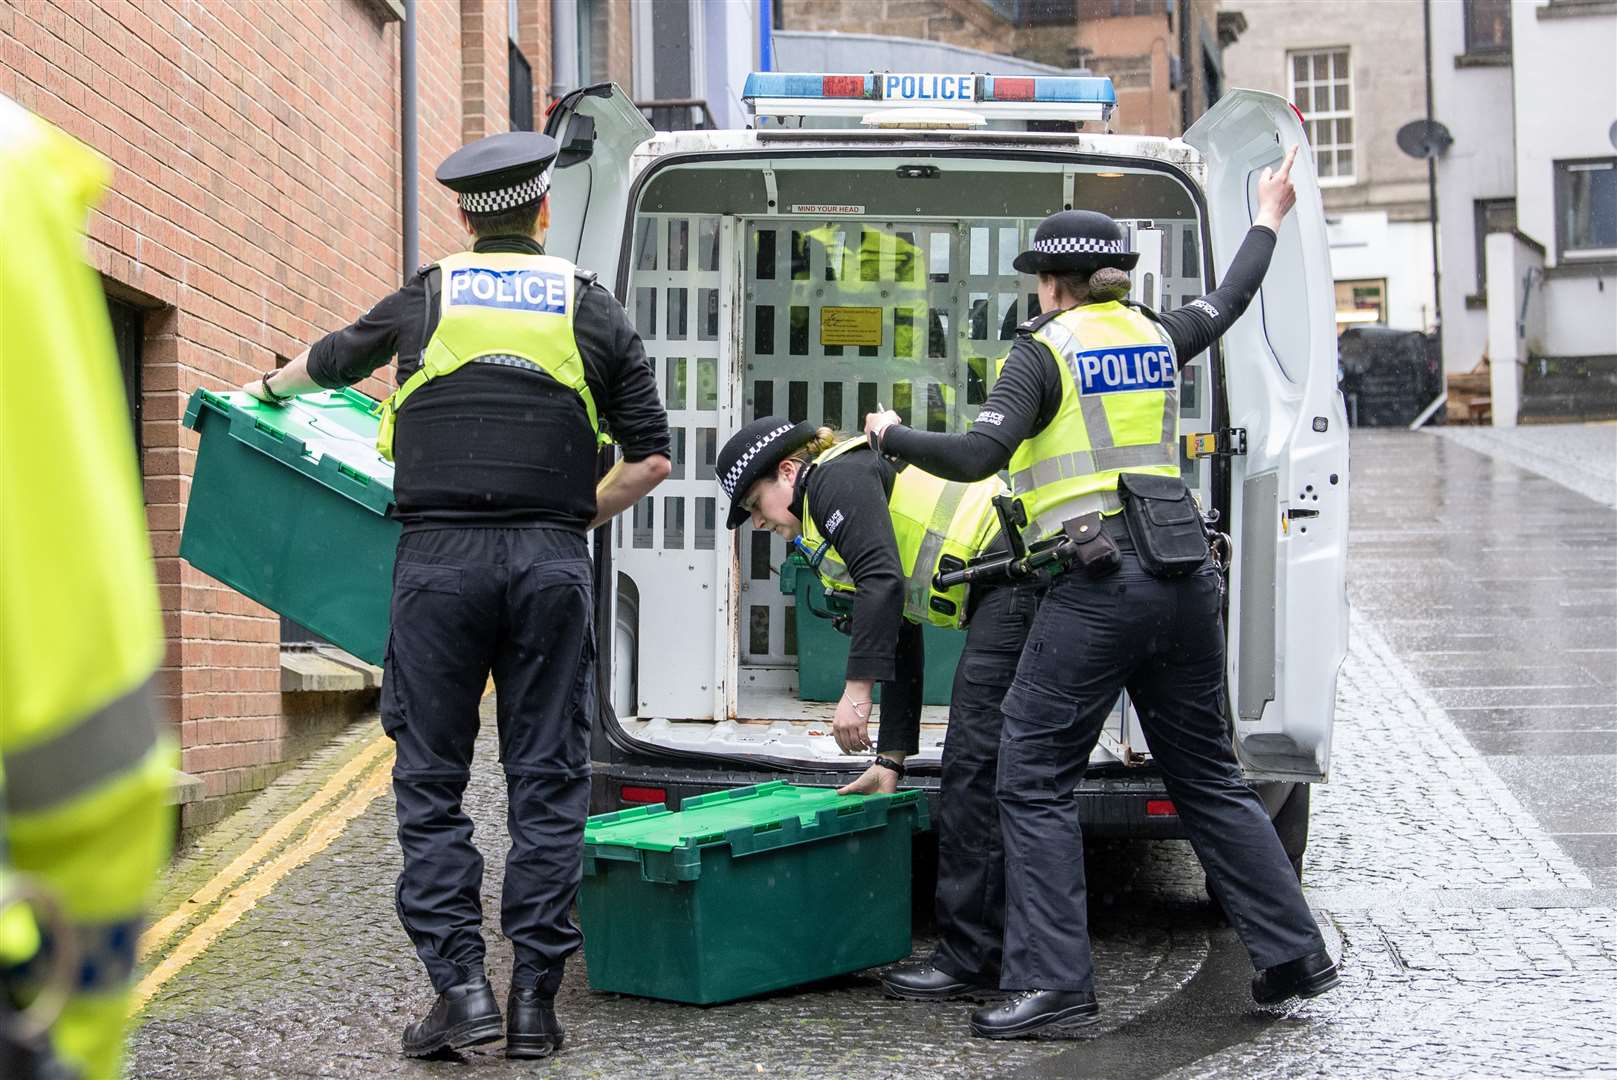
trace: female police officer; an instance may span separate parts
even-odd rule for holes
[[[545,134],[513,132],[484,138],[451,154],[436,176],[458,195],[463,223],[475,239],[474,248],[427,267],[352,325],[322,338],[289,366],[243,388],[263,401],[358,382],[398,353],[400,390],[386,404],[379,447],[396,460],[396,515],[404,524],[398,548],[381,713],[384,728],[397,743],[394,785],[404,863],[396,891],[398,914],[439,995],[430,1014],[404,1031],[404,1052],[413,1057],[499,1039],[503,1023],[484,970],[480,891],[482,863],[463,804],[486,679],[493,672],[511,844],[504,881],[502,927],[515,949],[505,1053],[513,1057],[544,1057],[562,1044],[552,1002],[567,958],[582,940],[568,913],[579,885],[590,770],[588,736],[594,704],[593,602],[586,531],[636,502],[668,473],[669,434],[651,368],[622,306],[587,273],[542,251],[549,219],[548,170],[558,145]],[[599,418],[608,417],[625,457],[597,482]]]
[[[969,482],[1008,466],[1035,540],[1062,532],[1104,550],[1104,557],[1080,558],[1043,595],[1010,692],[1005,699],[998,788],[1006,863],[1007,907],[1002,988],[1024,993],[971,1015],[974,1033],[1011,1038],[1043,1029],[1058,1031],[1098,1020],[1086,919],[1084,871],[1074,790],[1118,692],[1128,690],[1177,809],[1218,897],[1259,970],[1252,992],[1263,1003],[1325,992],[1338,978],[1293,871],[1258,796],[1243,782],[1229,741],[1223,698],[1224,660],[1219,581],[1198,532],[1169,535],[1123,509],[1124,500],[1179,506],[1177,518],[1200,528],[1179,475],[1174,358],[1188,359],[1206,348],[1243,312],[1262,280],[1284,215],[1296,201],[1289,179],[1295,147],[1279,170],[1266,170],[1258,186],[1259,214],[1220,289],[1158,319],[1121,303],[1137,255],[1127,252],[1120,228],[1105,215],[1071,210],[1045,219],[1015,268],[1038,273],[1042,315],[1024,324],[973,431],[960,435],[912,431],[889,413],[868,416],[867,431],[881,450],[947,478]]]
[[[895,790],[907,756],[917,751],[924,663],[920,629],[928,622],[951,628],[967,625],[967,641],[954,680],[943,760],[936,905],[940,939],[931,961],[887,971],[881,979],[889,995],[931,1000],[970,995],[996,984],[1000,965],[1004,895],[1003,860],[994,795],[1002,699],[1009,685],[1035,607],[1031,589],[996,585],[938,591],[931,583],[937,569],[958,564],[992,548],[1000,533],[991,500],[1005,489],[996,478],[969,485],[943,481],[914,468],[898,468],[871,451],[863,437],[837,443],[831,429],[767,416],[744,427],[725,444],[716,463],[721,485],[733,502],[727,523],[732,530],[748,519],[799,545],[829,588],[852,592],[853,609],[846,689],[837,707],[834,736],[845,753],[869,749],[868,722],[874,681],[884,686],[876,762],[842,793]]]

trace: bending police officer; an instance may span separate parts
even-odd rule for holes
[[[966,629],[967,640],[954,678],[942,765],[936,906],[940,942],[929,961],[888,970],[881,979],[891,996],[929,1001],[972,995],[998,982],[1004,905],[1003,857],[994,792],[1000,733],[1000,702],[1008,688],[1035,606],[1032,588],[988,585],[939,591],[932,585],[935,573],[996,549],[1000,531],[991,500],[1006,490],[997,478],[970,484],[949,483],[914,468],[897,468],[858,438],[837,443],[831,429],[766,416],[744,427],[729,439],[717,458],[720,483],[732,503],[727,523],[732,530],[748,519],[798,545],[827,587],[852,595],[851,643],[845,691],[837,707],[833,733],[844,752],[867,751],[873,683],[882,682],[882,717],[875,762],[841,793],[896,791],[907,757],[917,752],[924,674],[923,625]]]
[[[1042,315],[1024,324],[973,431],[959,435],[910,431],[891,413],[867,417],[867,430],[881,450],[952,480],[971,481],[1009,465],[1012,485],[1030,523],[1030,543],[1065,532],[1084,553],[1044,593],[1007,697],[997,785],[1006,855],[1007,905],[1002,989],[1023,992],[1002,1005],[976,1010],[970,1020],[976,1035],[1007,1038],[1097,1021],[1079,823],[1073,792],[1119,692],[1127,689],[1193,848],[1257,968],[1253,996],[1263,1004],[1323,992],[1337,984],[1336,970],[1262,802],[1240,776],[1227,729],[1220,582],[1179,472],[1175,364],[1208,347],[1245,309],[1263,279],[1282,219],[1296,200],[1288,176],[1296,148],[1278,171],[1266,170],[1258,186],[1259,215],[1218,290],[1159,318],[1122,302],[1137,255],[1127,251],[1120,227],[1102,214],[1070,210],[1045,219],[1015,267],[1038,275]],[[1123,512],[1126,504],[1159,507],[1152,520],[1184,522],[1177,534]]]
[[[499,1039],[502,1016],[485,974],[480,899],[482,864],[463,805],[486,678],[494,676],[501,761],[506,772],[510,842],[502,898],[502,929],[515,948],[505,1052],[512,1057],[545,1057],[563,1042],[552,1004],[566,961],[582,940],[569,914],[581,877],[582,831],[588,808],[589,732],[596,696],[592,572],[586,533],[636,502],[669,473],[669,433],[650,365],[623,308],[591,275],[542,250],[549,219],[548,170],[558,145],[542,133],[513,132],[486,138],[454,152],[437,171],[438,180],[455,192],[474,248],[427,267],[352,325],[321,338],[293,363],[244,388],[263,401],[355,383],[399,355],[399,390],[384,404],[379,449],[396,458],[396,515],[404,524],[398,548],[381,710],[383,727],[397,744],[394,786],[404,863],[396,891],[398,914],[439,995],[430,1013],[404,1031],[404,1053],[419,1056]],[[604,417],[624,456],[598,483],[597,452]]]

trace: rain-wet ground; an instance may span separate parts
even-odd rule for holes
[[[1305,881],[1333,948],[1343,955],[1343,985],[1328,996],[1275,1013],[1251,1006],[1245,953],[1202,896],[1200,869],[1183,843],[1104,845],[1088,852],[1102,1023],[1086,1041],[991,1043],[965,1034],[966,1006],[891,1002],[863,975],[727,1007],[695,1008],[590,992],[581,961],[570,970],[557,1007],[569,1029],[567,1049],[547,1063],[507,1063],[494,1043],[453,1062],[408,1062],[398,1055],[399,1028],[429,1007],[432,994],[392,912],[398,858],[388,793],[365,804],[362,769],[325,806],[358,813],[322,847],[324,810],[292,830],[233,891],[264,894],[236,919],[185,899],[366,750],[376,729],[356,729],[211,833],[177,865],[163,910],[198,908],[166,943],[172,972],[154,993],[131,1045],[130,1075],[158,1077],[551,1075],[560,1076],[1379,1076],[1617,1075],[1617,899],[1610,848],[1617,704],[1617,514],[1544,477],[1430,434],[1355,433],[1350,591],[1355,607],[1350,656],[1341,677],[1331,783],[1317,789]],[[486,856],[485,909],[497,922],[505,799],[488,739],[467,800]],[[503,996],[510,951],[490,926],[490,975]],[[181,968],[178,951],[211,938],[211,943]],[[826,911],[832,925],[857,912]]]

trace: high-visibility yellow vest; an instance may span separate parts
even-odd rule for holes
[[[174,763],[172,747],[159,737],[149,683],[164,654],[164,636],[129,413],[100,279],[84,262],[84,223],[110,172],[90,149],[0,96],[0,358],[0,841],[0,875],[21,875],[53,896],[72,926],[83,961],[75,991],[49,1034],[55,1053],[90,1077],[118,1075],[130,974],[141,912],[169,850],[173,821],[165,799]],[[11,963],[38,942],[38,928],[15,906],[0,916],[0,950]]]
[[[386,459],[392,460],[396,414],[409,397],[432,379],[443,377],[474,361],[540,370],[579,395],[592,431],[599,433],[599,420],[573,330],[576,307],[576,266],[557,257],[519,253],[460,253],[440,260],[441,284],[438,325],[422,353],[422,365],[381,407],[377,449]]]
[[[1114,513],[1121,509],[1116,480],[1122,471],[1179,476],[1177,367],[1173,346],[1162,326],[1119,301],[1070,308],[1039,327],[1032,336],[1052,354],[1063,374],[1061,405],[1045,430],[1019,444],[1010,461],[1011,489],[1021,502],[1029,522],[1025,538],[1030,543],[1059,532],[1062,521],[1093,512]]]
[[[946,558],[964,563],[982,552],[998,534],[998,523],[991,499],[1006,492],[1004,484],[996,477],[970,484],[947,481],[910,466],[898,472],[887,503],[904,577],[904,616],[912,621],[952,628],[960,627],[967,609],[967,585],[941,591],[933,587],[932,579]],[[851,593],[856,587],[844,562],[813,521],[805,492],[802,519],[802,540],[816,551],[816,571],[825,587]],[[842,442],[818,455],[814,464],[819,467],[847,453],[869,448],[863,437]]]

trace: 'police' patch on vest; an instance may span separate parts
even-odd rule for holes
[[[450,305],[468,305],[555,314],[567,314],[566,280],[562,275],[540,270],[512,270],[504,271],[481,268],[466,268],[453,271],[448,284],[447,299]]]
[[[1080,393],[1088,395],[1127,391],[1168,390],[1175,386],[1175,363],[1171,348],[1156,346],[1120,346],[1079,352],[1071,358],[1070,365]]]

